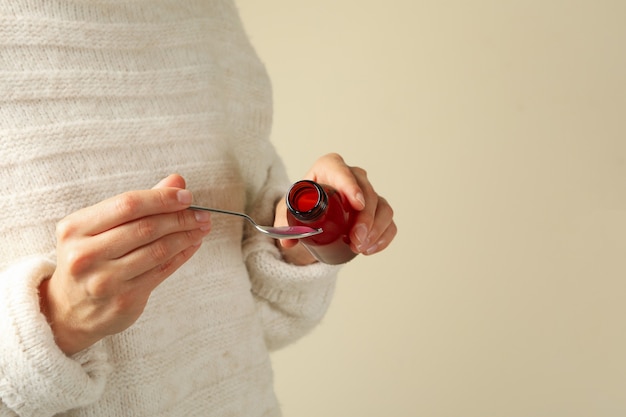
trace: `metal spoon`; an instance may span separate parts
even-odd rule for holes
[[[322,233],[323,229],[317,229],[305,226],[283,226],[279,227],[258,225],[251,217],[243,213],[220,209],[203,207],[195,205],[191,205],[188,209],[206,211],[237,216],[242,217],[247,220],[259,231],[270,237],[278,239],[300,239],[316,235]]]

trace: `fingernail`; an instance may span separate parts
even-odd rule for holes
[[[211,216],[210,215],[208,212],[200,211],[194,211],[194,215],[197,222],[200,223],[205,223],[209,221]]]
[[[357,201],[359,201],[362,205],[363,209],[365,206],[365,199],[363,194],[359,192],[355,197]]]
[[[370,255],[376,252],[378,249],[381,243],[382,242],[379,242],[371,246],[363,252],[366,255]]]
[[[367,227],[363,224],[362,223],[355,226],[355,236],[356,242],[354,242],[356,247],[359,251],[367,244],[367,237],[368,231]]]
[[[177,192],[177,200],[182,204],[190,204],[192,201],[192,193],[188,190],[184,189],[182,189]]]

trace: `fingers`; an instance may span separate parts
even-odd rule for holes
[[[134,191],[122,194],[72,214],[61,221],[57,228],[57,246],[69,273],[76,277],[102,276],[113,277],[120,281],[130,280],[159,265],[167,263],[181,252],[199,244],[204,236],[209,233],[211,226],[209,213],[186,210],[191,200],[191,193],[187,190],[168,187],[172,185],[185,185],[183,178],[177,175],[172,175],[161,181],[153,190]]]
[[[393,210],[385,198],[379,197],[373,216],[369,211],[365,211],[360,212],[350,235],[352,250],[367,255],[371,255],[379,252],[385,249],[395,237],[397,233],[397,227],[393,219]]]
[[[210,232],[211,226],[211,213],[188,210],[180,207],[178,211],[145,216],[124,223],[122,219],[112,223],[122,222],[121,224],[97,234],[89,236],[83,245],[89,245],[82,250],[91,254],[88,259],[97,258],[99,267],[106,272],[105,276],[114,277],[119,281],[129,281],[153,269],[172,270],[172,265],[178,265],[171,260],[192,248],[200,245],[202,238]],[[172,191],[167,188],[160,191]]]
[[[363,169],[348,166],[340,155],[335,153],[330,153],[317,160],[314,166],[309,172],[306,177],[307,178],[320,183],[328,184],[341,191],[343,195],[347,198],[351,205],[356,210],[362,210],[366,204],[364,192],[354,174],[353,169],[360,169],[364,175],[365,173]]]
[[[144,289],[149,292],[152,292],[156,287],[185,263],[197,252],[200,247],[200,242],[199,242],[180,251],[166,261],[157,265],[143,274],[138,276],[130,282],[135,288],[139,287]]]
[[[369,179],[365,170],[359,167],[349,166],[340,155],[332,153],[319,158],[306,176],[316,182],[327,184],[340,191],[358,213],[353,227],[350,233],[351,245],[353,251],[367,255],[379,252],[387,247],[397,234],[397,227],[393,219],[393,210],[387,200],[378,195]]]
[[[189,247],[178,253],[173,257],[138,276],[132,280],[124,282],[119,287],[114,306],[121,314],[127,315],[130,311],[143,310],[143,308],[153,290],[185,263],[199,250],[200,244]]]
[[[78,233],[85,235],[96,235],[125,223],[144,217],[164,213],[169,213],[181,210],[189,206],[192,200],[192,195],[189,190],[173,188],[159,188],[157,189],[127,192],[105,200],[93,206],[80,210],[62,221],[59,228],[61,232]],[[71,230],[66,229],[71,223]]]
[[[132,280],[151,270],[158,269],[158,275],[161,276],[166,271],[176,269],[171,267],[177,263],[172,260],[178,256],[191,248],[199,247],[203,238],[207,232],[198,229],[194,230],[181,232],[170,234],[137,249],[114,261],[116,270],[124,271],[124,274]]]
[[[201,232],[209,231],[211,226],[211,218],[210,213],[197,211],[181,210],[177,212],[144,217],[121,225],[93,237],[95,244],[106,249],[105,257],[112,260],[119,258],[139,248],[154,242],[168,235],[183,232],[189,232],[197,230]]]
[[[374,246],[379,244],[378,240],[389,226],[392,221],[393,216],[393,212],[387,201],[376,193],[364,170],[360,168],[353,168],[353,174],[364,193],[365,203],[364,208],[358,214],[350,234],[350,238],[353,250],[360,253],[372,252]]]

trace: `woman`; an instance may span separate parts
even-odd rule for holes
[[[318,263],[295,241],[275,242],[253,231],[238,219],[186,210],[191,202],[245,212],[263,224],[286,224],[284,194],[290,183],[269,139],[271,124],[271,85],[243,30],[235,5],[230,0],[66,1],[0,0],[0,170],[1,176],[0,323],[0,416],[132,416],[268,416],[281,415],[273,392],[269,352],[301,337],[319,321],[331,300],[338,267]],[[304,177],[335,186],[360,213],[351,235],[353,250],[367,255],[382,251],[397,233],[389,204],[375,192],[362,169],[348,166],[338,154],[322,156]]]

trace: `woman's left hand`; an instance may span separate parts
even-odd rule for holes
[[[394,238],[397,232],[397,227],[393,219],[393,209],[385,198],[377,194],[369,180],[366,171],[359,167],[347,165],[342,157],[334,152],[323,156],[316,161],[304,178],[323,184],[327,184],[336,189],[344,196],[358,213],[353,227],[349,235],[351,242],[351,249],[356,253],[371,255],[384,250]],[[314,259],[310,254],[303,252],[304,248],[300,245],[296,246],[298,240],[281,240],[280,245],[287,260],[299,264],[313,263]],[[277,206],[275,220],[275,226],[287,225],[287,210],[285,200],[281,199]]]

